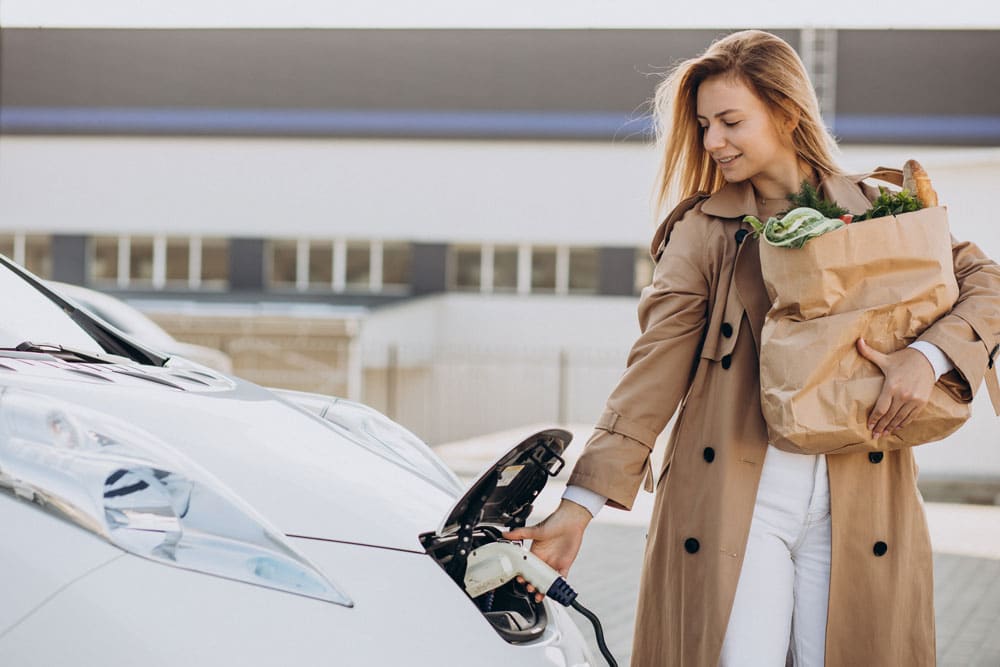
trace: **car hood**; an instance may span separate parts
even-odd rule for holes
[[[337,426],[259,386],[203,369],[72,363],[41,355],[17,355],[0,358],[0,386],[24,389],[124,419],[162,440],[212,474],[282,532],[289,535],[357,543],[424,552],[417,535],[437,527],[460,495],[453,475],[414,470],[404,462],[359,443]]]

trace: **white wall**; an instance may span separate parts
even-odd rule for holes
[[[0,136],[0,229],[24,228],[63,232],[191,233],[250,236],[301,235],[449,241],[478,241],[628,245],[643,242],[651,230],[648,202],[653,165],[651,149],[633,144],[399,140],[50,137]]]
[[[656,158],[650,146],[629,143],[392,140],[69,137],[4,136],[0,138],[0,231],[42,231],[76,233],[161,233],[242,236],[353,237],[436,241],[646,246],[654,226],[649,203]],[[910,156],[922,161],[951,211],[955,235],[975,240],[992,257],[1000,258],[1000,226],[995,221],[995,191],[1000,179],[1000,149],[947,149],[923,147],[848,147],[842,161],[851,170],[864,171],[882,164],[899,167]]]
[[[365,320],[361,341],[364,346],[379,346],[392,342],[410,342],[421,345],[460,346],[474,344],[486,347],[511,346],[528,346],[539,349],[565,349],[578,351],[620,347],[624,340],[627,344],[639,334],[636,306],[638,300],[633,297],[481,294],[450,293],[377,309]],[[623,361],[628,348],[622,350]]]
[[[377,309],[365,321],[361,334],[362,355],[367,369],[365,399],[381,410],[388,409],[384,372],[390,344],[397,346],[399,367],[394,417],[434,444],[533,423],[557,423],[561,414],[567,422],[593,422],[599,415],[607,396],[622,374],[629,347],[639,332],[634,297],[448,294]],[[560,408],[560,390],[565,400]]]

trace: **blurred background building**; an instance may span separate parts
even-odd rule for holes
[[[433,444],[530,422],[593,422],[622,370],[637,329],[637,294],[650,277],[651,191],[655,165],[647,100],[670,65],[701,52],[711,41],[753,21],[736,7],[708,18],[639,2],[635,14],[590,0],[534,16],[515,2],[509,18],[471,17],[448,1],[422,6],[420,15],[396,2],[387,7],[229,14],[186,8],[167,16],[137,16],[136,9],[86,16],[69,7],[58,20],[39,20],[26,3],[6,4],[0,42],[0,251],[44,277],[94,288],[135,304],[180,339],[221,349],[231,356],[237,374],[265,384],[350,396],[382,409]],[[877,9],[850,5],[828,21],[785,1],[762,24],[797,47],[813,79],[827,122],[842,145],[844,167],[859,172],[916,157],[926,166],[951,214],[954,234],[1000,259],[1000,231],[993,212],[1000,165],[1000,20],[970,26],[952,6],[919,12],[898,1]],[[957,436],[965,450],[935,445],[921,448],[926,473],[1000,475],[1000,431],[984,400],[977,400],[973,421]]]

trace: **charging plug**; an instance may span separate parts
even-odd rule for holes
[[[477,547],[468,557],[464,583],[467,592],[474,598],[493,590],[519,575],[539,591],[544,591],[547,597],[565,606],[571,607],[589,619],[593,625],[599,649],[611,667],[618,667],[607,646],[601,625],[596,615],[577,601],[577,594],[555,570],[525,548],[512,542],[498,541]]]
[[[577,594],[556,571],[539,558],[523,547],[512,542],[498,541],[477,547],[468,556],[464,585],[470,596],[474,598],[498,587],[518,576],[522,577],[539,591],[544,592],[546,596],[565,606],[570,606]]]

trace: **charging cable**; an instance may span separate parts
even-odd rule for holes
[[[597,616],[577,601],[577,594],[557,572],[536,556],[521,546],[512,542],[498,541],[479,546],[468,555],[464,584],[470,597],[476,598],[497,588],[518,576],[522,577],[539,591],[545,591],[546,596],[564,606],[570,606],[586,617],[593,624],[599,649],[611,667],[618,667],[606,644],[602,627]]]

